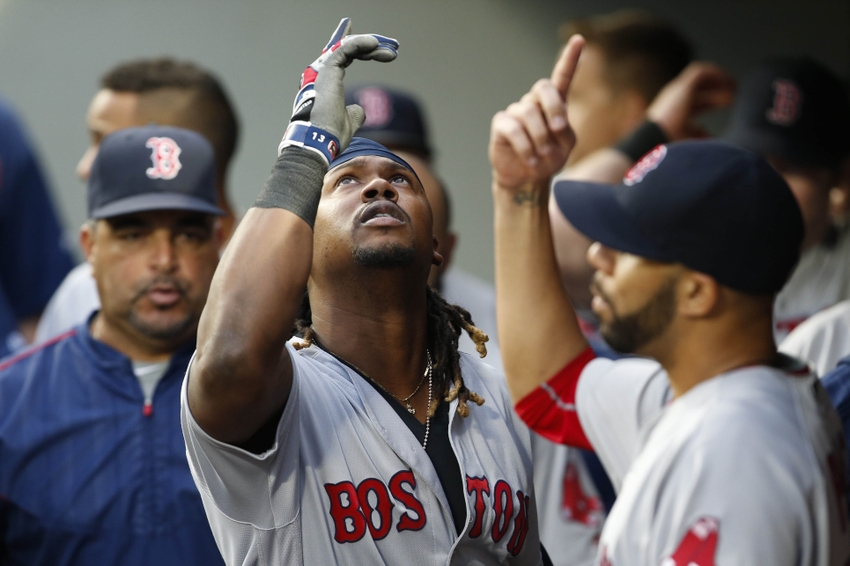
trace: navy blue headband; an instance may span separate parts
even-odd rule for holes
[[[422,185],[421,181],[415,171],[407,162],[397,155],[393,153],[381,144],[372,140],[358,137],[354,137],[346,149],[336,157],[331,164],[330,168],[331,170],[355,158],[365,156],[375,156],[387,158],[393,161],[412,172]]]

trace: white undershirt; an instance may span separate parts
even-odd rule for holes
[[[157,385],[164,375],[169,365],[169,361],[155,362],[148,362],[132,361],[133,370],[139,382],[143,392],[145,400],[145,405],[149,406],[152,405],[152,398]]]

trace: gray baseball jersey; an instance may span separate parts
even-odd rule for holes
[[[846,458],[840,422],[817,378],[808,372],[762,366],[740,368],[702,382],[663,408],[659,402],[666,396],[668,377],[656,362],[636,359],[616,361],[584,358],[522,401],[517,409],[529,416],[533,400],[537,410],[564,414],[562,422],[575,429],[564,438],[586,438],[594,446],[620,492],[601,535],[597,564],[608,566],[712,566],[716,564],[769,564],[773,566],[843,566],[850,557],[850,538],[845,497],[842,492],[846,483]]]
[[[778,345],[798,325],[816,313],[841,301],[850,299],[850,228],[843,228],[836,243],[831,245],[820,244],[804,252],[791,277],[777,296],[774,306],[775,339]]]
[[[293,366],[293,388],[278,427],[275,446],[259,456],[212,439],[199,428],[188,408],[185,381],[182,396],[182,423],[191,471],[197,484],[218,546],[228,564],[352,564],[458,565],[497,564],[539,565],[541,560],[528,429],[514,415],[503,379],[496,371],[465,354],[460,359],[466,385],[487,399],[483,406],[472,406],[467,419],[455,415],[456,400],[450,407],[449,437],[463,476],[467,513],[466,525],[458,538],[448,503],[432,463],[413,434],[376,389],[334,357],[314,346],[297,352],[288,344]]]

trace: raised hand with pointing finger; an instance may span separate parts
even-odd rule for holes
[[[582,36],[573,36],[562,53],[549,79],[540,79],[520,101],[510,105],[506,110],[496,114],[492,120],[489,152],[493,173],[494,190],[498,187],[514,191],[529,183],[548,185],[550,178],[563,167],[575,142],[575,136],[568,122],[565,103],[571,82],[584,42]]]

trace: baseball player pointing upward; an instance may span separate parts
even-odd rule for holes
[[[540,80],[526,96],[493,118],[490,147],[495,205],[498,322],[505,370],[518,413],[533,429],[553,440],[596,450],[620,493],[601,535],[597,564],[617,566],[702,566],[746,564],[843,566],[850,557],[847,511],[844,495],[846,456],[837,417],[816,378],[794,360],[777,354],[772,334],[772,301],[795,265],[803,233],[802,217],[789,187],[757,154],[718,142],[684,142],[657,147],[631,169],[620,186],[556,182],[555,197],[571,223],[593,241],[588,258],[595,269],[592,307],[601,320],[601,334],[616,349],[657,359],[594,360],[558,279],[546,204],[551,176],[563,166],[574,142],[563,104],[582,44],[581,37],[573,37],[549,80]]]
[[[491,368],[457,351],[458,335],[466,328],[483,348],[484,337],[473,327],[466,312],[447,304],[426,285],[431,265],[440,262],[433,236],[431,211],[422,184],[408,164],[377,143],[351,137],[365,117],[359,106],[344,107],[342,76],[353,59],[392,61],[398,43],[377,35],[349,35],[345,19],[319,59],[305,71],[292,120],[282,142],[280,156],[262,194],[240,224],[215,275],[208,305],[201,318],[197,351],[183,387],[183,426],[191,466],[218,544],[228,564],[540,564],[542,559],[537,530],[528,431],[514,414],[503,382]],[[295,325],[304,338],[288,343]]]

